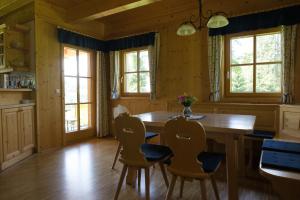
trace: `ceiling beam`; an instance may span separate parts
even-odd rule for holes
[[[162,0],[101,0],[103,1],[95,0],[88,0],[71,8],[67,10],[67,17],[69,22],[84,22],[93,20],[119,13],[136,8],[148,5]]]
[[[0,3],[0,17],[4,16],[11,12],[20,8],[34,1],[35,0],[1,0]]]

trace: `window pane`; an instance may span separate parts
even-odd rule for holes
[[[80,130],[89,128],[90,126],[91,128],[91,104],[80,104]]]
[[[65,77],[64,79],[64,83],[65,103],[77,103],[77,78],[75,77]]]
[[[125,66],[125,72],[133,72],[137,71],[137,52],[128,52],[130,53],[126,53],[125,56],[125,61],[126,59]]]
[[[264,35],[259,35],[256,37],[257,49],[257,62],[268,62],[281,61],[281,34],[279,33]]]
[[[257,65],[256,70],[256,92],[267,93],[277,93],[281,92],[281,64],[267,64],[263,65]]]
[[[77,75],[77,65],[76,50],[74,49],[65,47],[64,50],[64,75],[75,76]]]
[[[79,78],[79,82],[80,92],[79,90],[80,96],[80,103],[84,103],[92,101],[91,100],[91,79],[89,78]]]
[[[148,72],[144,72],[146,73],[140,73],[140,92],[143,93],[149,93],[150,91],[150,73]]]
[[[230,84],[232,93],[246,93],[253,92],[253,66],[251,65],[247,66],[241,66],[231,67],[231,80],[230,78],[231,83]]]
[[[89,63],[90,59],[89,56],[90,56],[88,52],[83,51],[79,51],[79,76],[89,77],[91,76],[90,67],[90,61]]]
[[[77,105],[65,105],[65,128],[66,132],[71,132],[76,131],[78,130],[77,125],[78,121],[77,120]]]
[[[137,73],[128,73],[130,74],[125,74],[124,81],[125,81],[124,83],[125,87],[124,89],[126,93],[134,93],[138,92],[137,89]]]
[[[230,51],[231,53],[230,64],[244,64],[253,63],[253,37],[251,36],[252,37],[235,38],[230,40],[231,44],[230,47],[231,47]]]
[[[141,50],[139,56],[140,62],[140,66],[139,70],[142,71],[149,71],[149,62],[148,51],[146,50],[142,51]]]

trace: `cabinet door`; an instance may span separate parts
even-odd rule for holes
[[[20,116],[20,125],[21,129],[22,145],[22,151],[25,151],[34,147],[35,142],[34,139],[34,122],[33,107],[25,107],[19,112]]]
[[[3,109],[2,112],[2,121],[3,133],[2,131],[3,137],[3,156],[4,161],[9,160],[20,154],[21,150],[21,143],[19,131],[20,127],[18,121],[18,108],[13,108],[11,109]]]

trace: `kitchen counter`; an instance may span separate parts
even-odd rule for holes
[[[25,103],[23,104],[0,104],[0,109],[13,108],[24,107],[29,106],[33,106],[36,104],[34,103]]]

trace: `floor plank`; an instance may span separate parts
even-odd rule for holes
[[[15,166],[6,170],[0,174],[0,200],[17,200],[22,199],[39,200],[43,199],[68,200],[100,200],[108,200],[113,199],[117,186],[122,166],[118,161],[115,171],[111,167],[117,146],[117,142],[112,139],[93,139],[79,144],[72,145],[58,150],[37,154]],[[239,195],[240,199],[247,200],[272,200],[278,198],[273,193],[269,184],[261,179],[242,179],[240,184]],[[167,189],[158,166],[150,170],[150,178],[151,182],[150,189],[151,199],[156,200],[164,199]],[[141,189],[136,188],[123,184],[120,194],[119,199],[125,199],[136,200],[145,198],[144,177],[144,171],[142,174]],[[183,200],[200,199],[201,195],[199,182],[185,182]],[[223,164],[217,174],[217,185],[220,192],[221,199],[226,199],[227,195],[226,188],[226,171]],[[215,199],[210,181],[206,181],[207,193],[208,199]],[[173,199],[179,199],[179,179],[176,184],[174,191]]]

